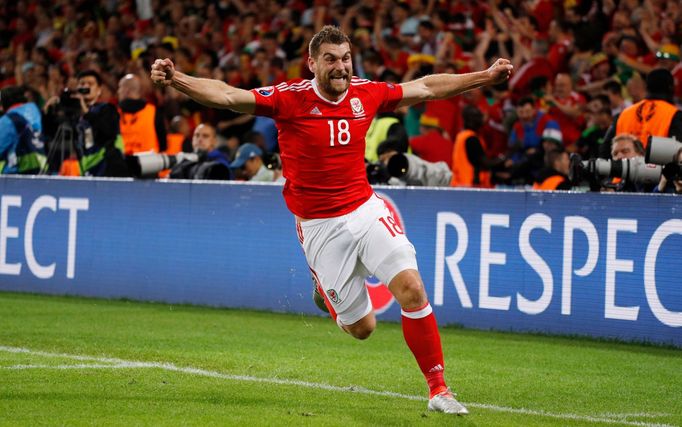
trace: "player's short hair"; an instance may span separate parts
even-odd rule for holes
[[[323,43],[338,45],[345,43],[348,43],[351,47],[351,39],[342,31],[338,27],[330,25],[326,25],[316,34],[312,38],[309,45],[309,54],[311,58],[316,58],[319,53],[320,47]]]

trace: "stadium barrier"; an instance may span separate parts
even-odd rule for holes
[[[417,249],[419,265],[431,303],[441,324],[459,324],[474,328],[584,335],[682,346],[682,281],[679,268],[682,257],[682,197],[662,195],[570,193],[376,187],[394,213],[396,227],[386,223],[393,232],[405,231]],[[319,314],[311,299],[311,279],[297,237],[293,216],[286,210],[279,185],[269,184],[134,181],[127,180],[3,177],[0,181],[0,290],[127,299]],[[384,287],[371,278],[366,281],[381,319],[398,320],[401,312]]]

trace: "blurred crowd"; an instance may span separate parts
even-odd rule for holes
[[[620,160],[614,138],[625,133],[644,150],[648,140],[618,121],[634,120],[624,110],[649,98],[672,106],[659,136],[682,138],[679,106],[682,101],[682,5],[676,0],[491,0],[485,3],[471,0],[372,0],[361,2],[338,0],[169,0],[118,1],[114,0],[20,0],[0,3],[0,85],[4,114],[0,121],[0,165],[3,173],[34,173],[38,170],[53,174],[108,176],[142,175],[194,179],[281,180],[276,131],[273,120],[203,107],[174,89],[153,87],[149,78],[150,64],[157,58],[172,58],[177,69],[191,75],[222,80],[231,85],[249,89],[312,76],[306,65],[308,40],[325,24],[337,25],[353,39],[354,74],[364,78],[399,83],[432,73],[460,73],[483,70],[500,57],[510,58],[516,70],[509,83],[471,91],[448,100],[428,102],[377,118],[367,137],[368,176],[372,182],[421,185],[520,186],[566,190],[577,184],[570,169],[586,163],[574,160],[597,158]],[[129,157],[151,152],[168,154],[163,158],[132,164]],[[665,173],[670,182],[679,182],[679,170],[671,165]],[[426,171],[415,176],[404,175],[406,169]],[[22,140],[31,139],[30,148],[18,148]],[[600,188],[627,188],[612,182]],[[425,178],[433,173],[439,176],[435,181]]]

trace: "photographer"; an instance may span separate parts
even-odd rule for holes
[[[216,149],[217,142],[216,131],[213,126],[206,124],[199,124],[196,128],[193,135],[192,142],[193,152],[197,155],[183,160],[176,164],[171,170],[169,178],[174,179],[192,179],[215,180],[230,180],[232,176],[229,166],[230,166],[229,160],[221,151]]]
[[[50,171],[59,170],[61,160],[56,158],[56,153],[74,152],[78,159],[82,176],[99,176],[120,177],[129,175],[121,150],[119,130],[119,114],[112,104],[98,101],[102,93],[102,79],[96,71],[87,70],[79,73],[77,77],[77,87],[75,91],[65,90],[62,96],[50,99],[44,107],[45,111],[46,128],[50,129],[49,134],[55,138],[50,142],[49,153]],[[69,134],[74,136],[69,140]]]
[[[564,150],[562,146],[546,151],[544,158],[545,167],[539,172],[533,187],[534,190],[570,190],[572,186],[568,176],[570,168],[569,154]]]
[[[660,155],[653,162],[645,157],[645,152],[642,144],[635,135],[625,133],[615,137],[610,145],[612,149],[611,154],[612,159],[594,158],[584,161],[576,154],[572,154],[571,167],[572,182],[576,185],[586,181],[592,191],[643,192],[651,192],[660,180],[663,161],[668,162],[674,157],[669,144],[665,141],[657,143],[658,149],[654,151]]]
[[[635,135],[624,133],[616,136],[611,143],[611,157],[613,161],[637,158],[639,157],[643,158],[645,154],[643,144]],[[651,191],[651,186],[646,186],[637,182],[625,181],[615,177],[604,181],[604,189],[622,192],[647,192]]]

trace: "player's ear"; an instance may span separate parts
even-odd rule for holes
[[[315,62],[312,57],[309,56],[308,59],[307,64],[309,69],[311,73],[315,74]]]

